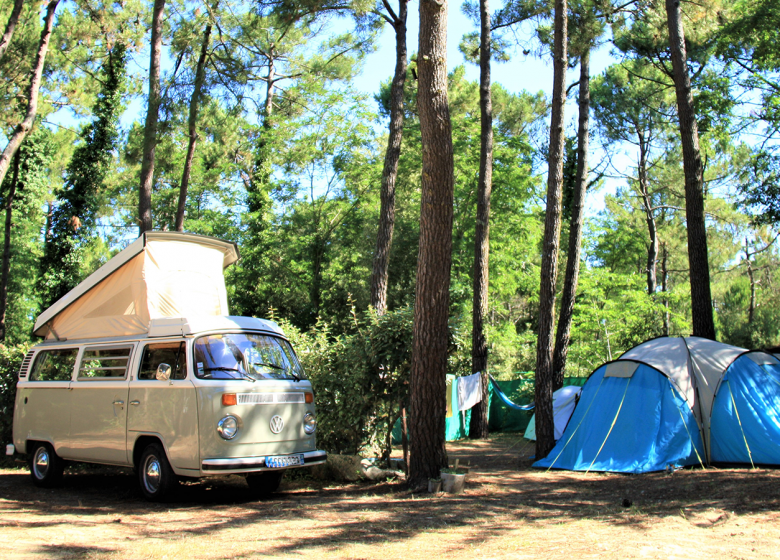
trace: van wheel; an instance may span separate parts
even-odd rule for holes
[[[157,502],[163,501],[177,484],[178,480],[169,463],[161,445],[157,443],[151,443],[144,449],[137,469],[141,490],[146,499]]]
[[[36,486],[46,488],[51,488],[59,485],[62,480],[65,464],[64,460],[59,457],[49,443],[41,442],[35,442],[29,455],[29,466],[33,482]]]
[[[268,471],[247,475],[246,480],[255,498],[264,498],[269,496],[277,491],[279,487],[285,471],[280,470],[278,471]]]

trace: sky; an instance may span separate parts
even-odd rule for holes
[[[552,90],[553,70],[551,56],[537,56],[539,43],[534,40],[532,24],[528,24],[514,35],[523,44],[510,52],[511,60],[503,63],[493,63],[491,74],[492,81],[500,83],[510,92],[518,93],[524,90],[534,93],[541,91],[549,98]],[[381,83],[392,77],[395,61],[395,36],[392,28],[387,24],[383,28],[376,50],[367,57],[362,71],[353,84],[357,89],[371,95],[379,91]],[[460,3],[451,2],[448,11],[447,63],[449,72],[459,65],[465,65],[467,79],[479,81],[479,70],[477,66],[466,62],[458,47],[463,35],[479,29],[461,12]],[[408,8],[407,33],[407,49],[410,56],[417,51],[419,22],[419,2],[411,1]],[[128,105],[119,123],[123,130],[129,130],[135,120],[143,120],[145,112],[145,100],[140,96],[135,96]],[[604,208],[604,194],[614,191],[618,183],[613,181],[599,191],[588,195],[586,202],[586,215],[591,216]],[[591,75],[597,75],[615,60],[610,54],[609,42],[591,54]],[[576,94],[569,96],[565,114],[569,134],[575,133],[577,124]],[[48,121],[73,128],[78,126],[73,114],[66,110],[49,116]],[[567,85],[574,83],[579,77],[579,70],[576,66],[568,70]],[[174,62],[167,57],[164,61],[164,71],[169,71]],[[350,22],[343,22],[345,30],[349,27]],[[528,55],[523,54],[524,49],[531,51]],[[599,156],[591,156],[594,162]],[[398,4],[390,0],[392,6]]]
[[[551,57],[539,58],[532,53],[524,56],[520,48],[511,53],[512,59],[505,63],[492,63],[492,80],[502,84],[508,91],[517,92],[524,90],[531,92],[542,91],[551,96],[553,73]],[[395,39],[393,31],[389,25],[385,25],[376,51],[368,57],[365,68],[355,83],[359,89],[371,93],[378,91],[381,82],[386,80],[392,76],[395,59]],[[478,30],[461,11],[459,4],[453,3],[449,5],[448,22],[448,71],[459,65],[466,64],[468,78],[475,81],[480,78],[477,65],[467,63],[458,48],[463,34]],[[417,1],[409,4],[407,27],[407,47],[410,55],[417,51],[419,21]],[[614,60],[609,54],[608,44],[595,51],[591,58],[591,75],[600,74]],[[537,45],[532,39],[533,30],[529,26],[516,35],[521,39],[527,41],[525,48],[535,51]],[[569,84],[578,79],[579,69],[569,69],[569,75],[567,79]],[[572,110],[567,110],[568,115],[572,116]]]
[[[510,62],[492,64],[491,76],[492,82],[498,82],[510,92],[518,93],[524,90],[534,93],[541,91],[549,98],[552,92],[553,70],[551,56],[542,58],[533,55],[539,45],[532,39],[533,29],[529,26],[520,31],[516,36],[528,43],[524,47],[532,52],[524,56],[522,47],[512,52]],[[355,81],[355,86],[362,91],[372,94],[378,91],[381,83],[392,77],[395,61],[395,36],[391,26],[385,25],[375,52],[368,56],[363,71]],[[466,62],[458,47],[464,34],[479,30],[461,11],[459,3],[449,3],[447,40],[448,48],[447,58],[448,72],[465,63],[467,79],[479,81],[479,70],[477,66]],[[410,56],[417,51],[419,22],[419,2],[410,2],[407,24],[407,49]],[[604,195],[615,190],[618,182],[608,181],[606,186],[597,192],[588,194],[586,205],[586,215],[591,216],[604,208]],[[599,74],[616,60],[610,54],[610,44],[606,43],[591,55],[591,76]],[[576,94],[569,96],[565,113],[565,119],[570,131],[576,131],[577,115]],[[579,70],[576,66],[568,71],[567,86],[579,79]]]

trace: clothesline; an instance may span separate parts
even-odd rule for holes
[[[454,378],[452,382],[456,383],[455,392],[457,396],[457,402],[453,402],[452,397],[453,391],[447,390],[447,417],[452,417],[456,412],[467,410],[471,408],[482,400],[482,376],[480,371],[472,375]],[[511,401],[502,390],[497,382],[492,376],[488,374],[494,392],[501,400],[505,405],[513,409],[523,411],[532,411],[535,407],[535,403],[531,403],[526,405],[519,405]]]

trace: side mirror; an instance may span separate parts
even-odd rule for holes
[[[165,363],[160,363],[156,371],[156,379],[160,381],[168,381],[170,378],[171,366]]]

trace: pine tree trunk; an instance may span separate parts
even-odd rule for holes
[[[12,39],[16,25],[18,21],[24,2],[24,0],[15,0],[13,8],[10,15],[4,32],[0,40],[0,60],[1,60],[9,45]]]
[[[707,237],[704,211],[703,170],[699,147],[698,130],[693,107],[690,78],[687,65],[684,32],[681,16],[679,0],[665,0],[671,54],[678,111],[680,133],[683,152],[683,163],[685,179],[686,218],[690,275],[693,335],[715,340],[715,331],[713,315],[708,260]]]
[[[52,0],[48,3],[43,29],[41,34],[27,97],[27,111],[23,120],[14,130],[5,148],[0,156],[0,185],[4,180],[13,157],[32,128],[37,112],[38,96],[44,64],[48,48],[54,21],[54,16],[59,0]]]
[[[263,125],[265,131],[271,128],[270,118],[273,113],[273,108],[274,90],[276,78],[275,67],[275,52],[272,47],[268,55],[268,72],[266,78],[266,98],[264,103],[263,118]]]
[[[399,14],[392,19],[396,38],[396,65],[391,90],[391,109],[388,144],[383,169],[380,198],[381,202],[378,232],[371,279],[371,305],[375,308],[378,315],[383,315],[387,309],[387,297],[389,266],[389,259],[395,220],[395,190],[403,132],[404,110],[404,90],[407,68],[406,25],[408,0],[399,0]],[[392,16],[389,4],[385,3],[385,7]]]
[[[205,76],[205,65],[212,28],[212,24],[208,23],[205,29],[199,58],[197,63],[194,87],[190,103],[188,122],[189,141],[187,154],[181,181],[175,224],[175,231],[184,231],[184,220],[188,187],[196,143],[198,138],[197,129],[197,123],[201,93]]]
[[[566,96],[565,82],[567,63],[567,0],[555,0],[554,39],[554,78],[552,99],[545,224],[543,240],[540,291],[539,331],[537,342],[537,359],[535,383],[536,421],[536,458],[545,458],[554,445],[554,430],[552,400],[553,373],[553,354],[555,293],[561,222],[564,140],[564,111]]]
[[[647,171],[647,156],[649,147],[648,142],[640,131],[638,135],[640,152],[638,172],[638,181],[648,232],[647,263],[646,269],[648,293],[650,296],[654,296],[657,286],[657,265],[659,246],[656,223],[648,186]]]
[[[553,391],[562,387],[570,342],[572,320],[579,274],[584,208],[584,203],[588,182],[589,122],[590,97],[589,78],[589,51],[587,47],[580,56],[580,76],[579,81],[577,166],[570,221],[567,264],[559,318],[556,333],[556,338],[553,359]]]
[[[451,264],[454,172],[453,150],[447,93],[447,0],[421,0],[418,57],[418,101],[422,146],[422,156],[420,236],[417,271],[410,387],[410,459],[409,486],[413,489],[426,488],[428,478],[439,476],[441,469],[448,465],[445,445],[446,383],[449,293]]]
[[[5,341],[6,331],[6,322],[7,302],[8,286],[10,269],[12,220],[13,204],[18,183],[20,154],[18,150],[14,157],[13,172],[11,184],[5,198],[5,205],[6,209],[3,252],[2,271],[0,275],[0,341]]]
[[[139,235],[153,229],[151,198],[154,175],[154,162],[157,137],[158,112],[161,99],[160,71],[162,44],[162,29],[165,0],[155,0],[153,8],[153,16],[151,34],[151,51],[149,77],[149,90],[147,112],[144,131],[143,152],[139,193]]]
[[[480,98],[481,120],[481,142],[477,210],[475,229],[475,253],[473,287],[472,365],[472,373],[481,372],[482,382],[482,400],[472,408],[468,435],[473,439],[488,438],[488,349],[485,334],[485,320],[488,312],[489,282],[489,232],[490,202],[492,186],[493,143],[491,80],[491,20],[488,0],[480,0],[481,41],[480,48]]]
[[[668,252],[666,243],[665,241],[662,245],[662,291],[664,295],[663,304],[664,308],[663,313],[663,336],[670,336],[670,317],[669,308],[668,285],[668,273],[667,266]]]
[[[748,315],[748,326],[752,326],[754,321],[754,313],[756,305],[756,285],[757,283],[754,277],[754,272],[751,260],[751,253],[749,250],[749,242],[747,238],[745,240],[745,258],[750,285],[750,295]]]
[[[44,243],[47,244],[51,241],[53,235],[52,228],[52,222],[54,206],[53,201],[49,200],[47,203],[46,221]],[[44,254],[46,250],[44,245]]]
[[[311,271],[312,277],[310,289],[310,297],[311,315],[313,323],[319,316],[321,303],[322,287],[322,268],[326,242],[318,231],[313,237],[310,247],[311,261]]]

